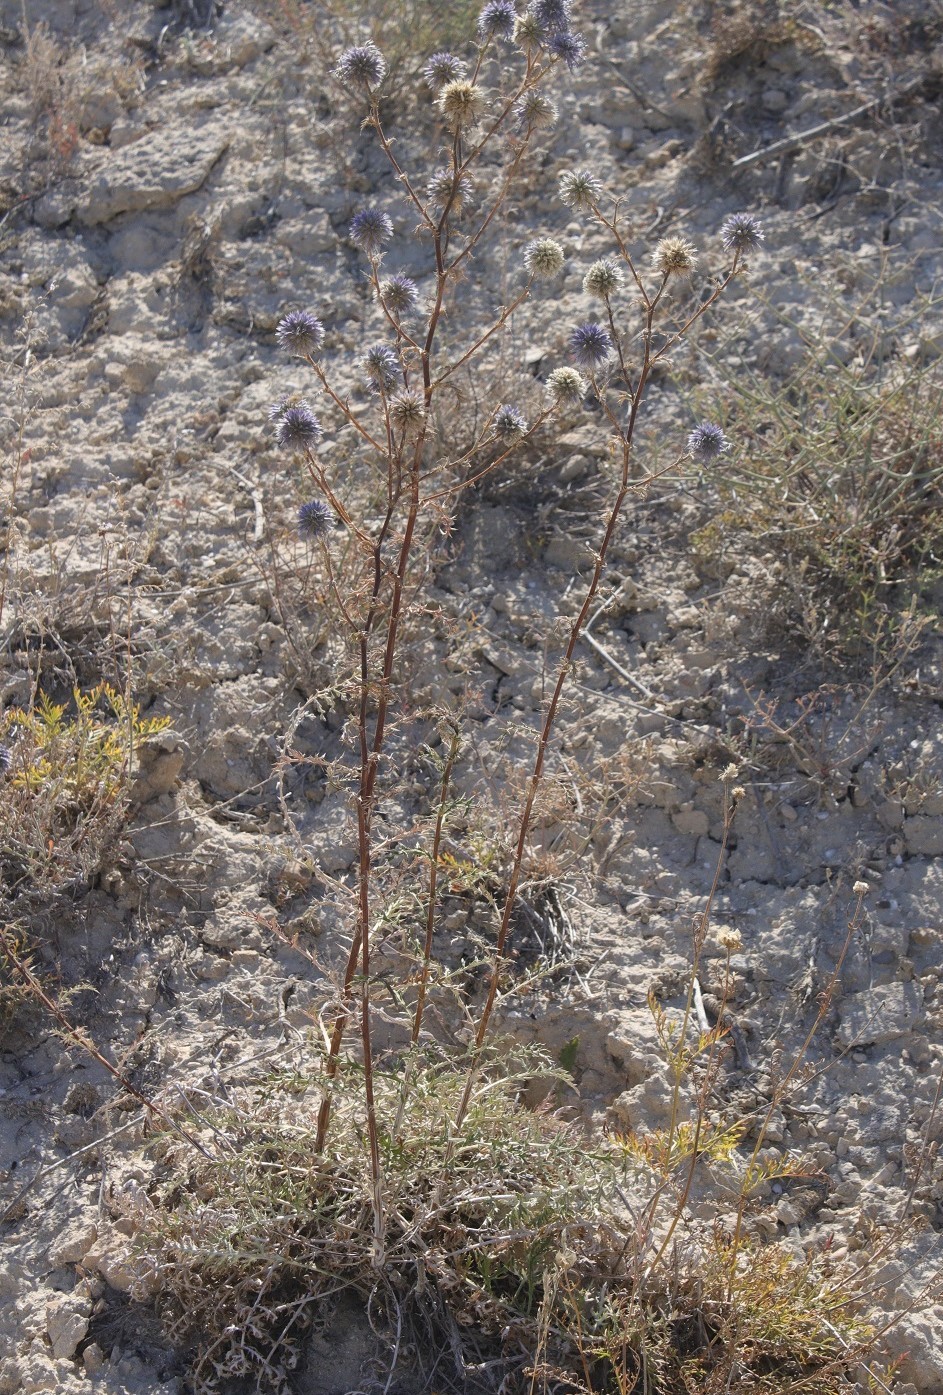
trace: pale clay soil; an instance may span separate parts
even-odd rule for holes
[[[178,1087],[215,1094],[301,1057],[319,992],[316,970],[261,923],[311,914],[322,958],[337,962],[343,926],[318,907],[319,878],[348,879],[356,853],[350,809],[315,766],[286,766],[284,752],[342,753],[345,715],[301,705],[332,677],[332,636],[293,597],[312,555],[291,533],[299,496],[292,471],[273,449],[265,409],[282,393],[306,388],[304,369],[277,351],[273,328],[287,308],[310,305],[326,322],[339,384],[354,390],[356,348],[377,324],[345,226],[367,193],[403,226],[387,263],[420,278],[429,273],[380,154],[330,83],[317,44],[300,45],[279,8],[227,2],[212,28],[186,30],[186,7],[27,0],[27,24],[81,46],[76,149],[58,153],[26,63],[20,3],[1,4],[0,331],[10,361],[27,314],[37,329],[25,468],[5,536],[10,575],[0,654],[3,705],[25,701],[41,645],[49,682],[92,684],[115,649],[132,650],[135,691],[148,712],[173,723],[141,758],[133,820],[100,876],[34,920],[43,965],[65,985],[88,984],[74,1008],[99,1047],[146,1092],[170,1101]],[[822,779],[811,778],[799,751],[758,732],[723,867],[714,921],[740,930],[733,1005],[743,1051],[722,1076],[733,1113],[769,1096],[771,1058],[801,1042],[844,935],[858,877],[873,889],[812,1060],[831,1063],[774,1122],[770,1142],[806,1151],[822,1180],[769,1191],[754,1223],[798,1252],[831,1236],[839,1254],[901,1211],[929,1117],[943,1052],[940,939],[943,910],[943,644],[935,624],[862,712],[868,675],[837,675],[762,625],[771,559],[731,553],[720,566],[699,566],[690,538],[716,505],[707,480],[664,480],[622,523],[610,572],[623,586],[581,650],[559,729],[554,788],[582,788],[565,828],[551,810],[535,837],[559,866],[566,954],[557,973],[504,1002],[504,1026],[556,1054],[576,1037],[577,1107],[591,1130],[663,1125],[670,1086],[645,999],[653,985],[669,1010],[682,1004],[692,931],[719,858],[723,789],[713,748],[741,729],[759,692],[773,693],[788,718],[803,695],[829,683]],[[636,248],[669,230],[692,238],[709,264],[726,214],[756,209],[768,235],[748,274],[775,308],[808,330],[883,274],[884,286],[857,327],[861,337],[931,298],[942,272],[943,141],[932,52],[903,38],[902,24],[933,5],[833,5],[817,47],[791,35],[704,72],[721,5],[586,2],[581,25],[592,39],[585,69],[556,83],[562,117],[462,290],[464,316],[482,320],[516,282],[518,248],[537,231],[564,241],[569,269],[516,315],[492,368],[531,393],[562,354],[565,326],[589,311],[581,275],[608,244],[552,197],[559,169],[590,162],[623,196]],[[11,1022],[0,1044],[0,1180],[6,1202],[38,1178],[5,1222],[0,1278],[0,1392],[186,1392],[187,1374],[145,1307],[128,1307],[133,1193],[145,1182],[138,1126],[122,1131],[115,1082],[88,1056],[66,1048],[37,1010]],[[473,679],[464,788],[489,791],[484,830],[519,789],[554,652],[553,616],[575,604],[606,488],[605,436],[590,408],[546,452],[464,498],[431,576],[432,596],[450,622],[411,634],[406,658],[412,703],[451,700]],[[737,371],[740,351],[771,382],[799,361],[800,335],[740,284],[653,391],[641,448],[662,459],[692,426],[691,384]],[[943,1393],[943,1307],[926,1287],[939,1267],[943,1165],[928,1159],[912,1203],[921,1225],[899,1254],[886,1301],[910,1309],[889,1337],[904,1392]],[[932,75],[914,97],[790,153],[733,170],[734,159],[851,109],[922,72]],[[338,1318],[336,1342],[313,1350],[296,1388],[325,1395],[356,1385],[359,1347]],[[934,357],[943,327],[931,303],[887,348],[890,356]],[[458,962],[470,930],[488,931],[484,905],[444,907],[440,952]],[[628,793],[594,820],[592,779],[602,760]],[[5,375],[2,431],[12,461],[17,371]],[[784,16],[823,25],[820,8],[782,3]],[[711,940],[704,986],[717,988],[723,957]],[[403,147],[427,160],[429,121]],[[285,591],[274,598],[272,538]]]

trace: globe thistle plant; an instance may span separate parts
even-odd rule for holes
[[[602,197],[603,187],[598,178],[585,168],[574,171],[565,171],[560,175],[558,188],[561,200],[568,206],[579,212],[590,212]]]
[[[547,279],[556,275],[562,270],[564,263],[564,253],[559,243],[549,238],[539,238],[526,243],[523,253],[523,259],[526,270],[535,279]]]
[[[687,440],[688,453],[695,459],[706,462],[713,460],[730,450],[730,444],[721,428],[714,423],[702,422],[692,430]]]
[[[511,444],[520,439],[527,432],[527,422],[521,411],[512,405],[506,404],[499,407],[496,412],[493,421],[492,426],[495,437],[504,444]]]
[[[571,72],[575,72],[585,60],[586,50],[586,41],[581,35],[567,31],[561,31],[552,35],[548,45],[549,52],[565,63]]]
[[[449,82],[440,91],[437,98],[437,104],[449,128],[454,131],[475,123],[482,109],[483,99],[482,88],[464,78]]]
[[[562,367],[552,371],[548,377],[546,387],[547,394],[557,406],[575,406],[581,403],[587,391],[587,384],[580,373],[573,368]]]
[[[378,254],[393,236],[393,223],[387,214],[375,208],[368,208],[358,212],[351,222],[349,230],[350,240],[368,255],[372,257]]]
[[[385,394],[391,391],[402,378],[402,369],[396,353],[387,345],[374,345],[367,349],[360,361],[360,366],[367,384],[372,391]]]
[[[388,311],[395,316],[404,316],[416,307],[419,296],[418,287],[411,278],[403,274],[397,274],[379,282],[379,294]]]
[[[480,13],[477,27],[479,37],[482,41],[492,37],[510,38],[513,34],[517,16],[515,7],[511,0],[489,0]]]
[[[603,258],[592,264],[583,278],[583,289],[591,296],[606,301],[613,295],[617,293],[624,284],[624,275],[617,262],[610,258]]]
[[[324,327],[320,320],[308,311],[298,310],[290,312],[281,319],[276,329],[276,338],[280,346],[299,357],[314,358],[319,354],[324,342]]]
[[[613,341],[609,333],[597,323],[589,322],[575,327],[569,338],[569,348],[576,363],[588,370],[594,370],[606,362],[613,352]]]
[[[467,64],[457,56],[447,51],[441,51],[431,56],[423,69],[423,77],[427,84],[433,91],[437,91],[449,83],[465,77],[467,70]]]
[[[406,436],[416,435],[427,417],[423,395],[410,389],[394,397],[389,404],[389,415],[394,427]]]
[[[373,89],[381,83],[387,71],[387,64],[381,52],[371,41],[366,44],[347,48],[341,55],[334,69],[335,76],[342,82],[346,84],[362,86]]]
[[[316,448],[323,434],[319,421],[303,402],[297,402],[284,408],[277,419],[276,430],[276,441],[280,448],[300,453]]]
[[[721,225],[720,232],[722,243],[726,251],[740,254],[758,251],[765,237],[760,223],[755,215],[747,213],[730,214]]]
[[[682,237],[672,236],[659,240],[652,255],[652,262],[654,269],[666,278],[673,276],[685,279],[691,275],[697,263],[696,251],[692,243]]]
[[[298,513],[298,530],[302,537],[311,540],[318,540],[325,537],[330,533],[335,521],[334,515],[328,506],[319,500],[312,500],[304,503],[300,506]]]
[[[531,90],[515,103],[514,112],[520,130],[532,131],[550,126],[557,120],[558,112],[554,103],[537,90]]]
[[[463,174],[456,180],[453,170],[446,166],[435,171],[427,186],[426,194],[428,202],[436,209],[443,210],[447,207],[451,216],[459,217],[466,202],[470,200],[472,190],[471,181]]]

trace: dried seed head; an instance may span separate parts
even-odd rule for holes
[[[523,257],[525,268],[534,279],[543,279],[555,276],[562,270],[564,263],[564,253],[559,243],[549,238],[531,240],[524,248]]]
[[[852,890],[855,895],[860,896],[866,895],[870,890],[870,885],[866,882],[862,880],[856,880],[853,884]]]
[[[288,313],[279,323],[276,329],[276,338],[281,347],[298,356],[314,358],[319,354],[324,342],[324,327],[320,320],[308,311],[299,310]]]
[[[312,540],[316,540],[327,536],[333,527],[335,520],[334,515],[328,506],[319,500],[311,500],[301,505],[298,512],[298,530],[302,537]]]
[[[673,236],[662,239],[658,242],[652,255],[652,262],[656,271],[666,277],[674,276],[685,278],[691,275],[697,263],[696,251],[692,243],[682,237]]]
[[[380,282],[379,293],[388,311],[395,316],[403,316],[415,307],[418,300],[418,289],[416,284],[409,276],[397,274]]]
[[[553,102],[537,90],[531,90],[514,105],[514,111],[520,129],[530,131],[550,126],[557,120],[558,112]]]
[[[537,48],[543,44],[547,37],[544,27],[533,13],[527,12],[516,21],[513,38],[515,43],[526,51]]]
[[[437,104],[449,128],[454,131],[468,125],[474,124],[480,113],[483,102],[483,89],[466,79],[457,79],[446,84],[440,91],[437,98]]]
[[[728,216],[721,226],[720,233],[723,246],[727,252],[744,253],[755,251],[759,249],[765,237],[761,224],[755,215],[747,213],[739,213]]]
[[[587,384],[579,372],[570,367],[562,367],[552,371],[548,376],[546,388],[548,394],[558,406],[574,406],[581,403],[587,390]]]
[[[424,398],[420,393],[410,390],[402,393],[392,399],[389,405],[390,418],[395,428],[407,436],[416,435],[421,428],[426,416]]]
[[[711,461],[730,450],[730,443],[719,426],[709,422],[702,422],[690,434],[687,441],[688,453],[693,457],[702,461]]]
[[[603,258],[592,264],[584,277],[583,288],[588,294],[606,301],[624,285],[624,276],[618,264],[611,259]]]
[[[363,85],[370,89],[374,88],[380,84],[387,71],[387,64],[381,52],[371,41],[366,44],[348,48],[341,55],[334,69],[335,76],[341,81],[347,84]]]
[[[351,222],[349,230],[350,240],[369,256],[376,256],[393,236],[393,224],[388,215],[376,208],[368,208],[358,212]]]
[[[731,927],[719,927],[716,932],[716,938],[718,942],[728,953],[735,953],[741,950],[743,943],[740,931]]]
[[[585,212],[592,211],[594,205],[598,203],[603,193],[603,187],[599,179],[589,170],[581,169],[574,171],[565,171],[560,175],[558,188],[560,197],[564,203],[577,211]]]
[[[427,186],[426,195],[430,204],[440,210],[449,209],[450,216],[460,217],[466,201],[470,201],[472,190],[471,182],[466,176],[462,175],[455,179],[453,171],[446,166],[434,172]]]

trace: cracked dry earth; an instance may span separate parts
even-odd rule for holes
[[[365,194],[410,226],[373,141],[328,76],[332,38],[311,7],[227,3],[212,13],[140,3],[31,0],[1,4],[0,305],[6,372],[2,432],[12,462],[26,368],[25,462],[14,493],[4,464],[6,590],[0,668],[3,707],[26,703],[39,680],[52,693],[131,671],[141,708],[172,723],[139,752],[132,818],[95,877],[30,913],[38,968],[74,992],[70,1011],[100,1049],[148,1098],[211,1097],[299,1059],[323,995],[316,969],[268,926],[310,933],[325,964],[342,961],[344,925],[320,903],[325,883],[351,881],[356,850],[350,805],[313,760],[344,752],[346,714],[330,697],[338,662],[311,552],[294,534],[297,482],[273,449],[266,408],[307,381],[275,347],[274,326],[288,307],[309,305],[324,319],[341,390],[356,392],[355,356],[376,315],[345,228]],[[773,1122],[769,1143],[801,1150],[819,1169],[815,1183],[770,1186],[753,1223],[794,1252],[828,1241],[845,1254],[908,1205],[917,1223],[895,1255],[886,1302],[906,1312],[888,1336],[903,1392],[943,1393],[943,1308],[931,1283],[940,1266],[943,1184],[934,1101],[943,1054],[940,941],[943,916],[943,653],[937,581],[919,593],[926,626],[896,667],[836,666],[774,624],[775,558],[734,546],[707,561],[691,541],[719,509],[710,479],[669,476],[630,509],[614,548],[605,607],[580,651],[557,737],[549,793],[535,837],[556,889],[520,939],[521,985],[502,1004],[504,1028],[568,1060],[587,1129],[662,1126],[671,1088],[646,1001],[652,990],[670,1012],[684,1003],[694,919],[722,861],[714,918],[743,936],[733,961],[735,1046],[720,1082],[734,1113],[768,1101],[775,1062],[798,1048],[840,951],[859,878],[871,887],[835,1000],[809,1058],[821,1071]],[[590,162],[619,196],[638,248],[670,230],[710,248],[727,213],[758,211],[767,236],[746,277],[654,388],[640,448],[655,465],[691,427],[698,383],[722,383],[744,365],[775,385],[844,304],[846,360],[880,332],[888,358],[932,362],[940,350],[941,203],[940,40],[929,4],[668,4],[586,2],[580,23],[592,41],[586,66],[556,84],[561,117],[462,291],[461,316],[483,323],[516,283],[519,247],[538,231],[559,237],[568,255],[562,283],[520,309],[488,370],[532,394],[563,354],[565,327],[588,311],[581,276],[608,244],[552,197],[559,170]],[[89,1054],[68,1049],[42,1011],[25,1005],[9,1017],[0,1046],[0,1170],[5,1197],[0,1295],[0,1392],[186,1392],[188,1373],[147,1306],[130,1302],[134,1195],[143,1186],[140,1107]],[[495,838],[502,808],[518,796],[557,643],[555,616],[573,614],[608,488],[606,435],[591,405],[530,459],[465,496],[429,578],[436,619],[409,637],[406,678],[412,708],[471,692],[461,789],[482,801],[476,839]],[[404,69],[391,117],[409,158],[428,161],[437,141],[426,97]],[[354,1331],[312,1354],[297,1386],[326,1395],[355,1385],[359,1351]],[[471,936],[494,933],[486,902],[458,895],[443,902],[441,956],[459,963]],[[743,158],[909,85],[906,95],[766,158]],[[425,247],[406,232],[392,244],[388,267],[428,279]],[[745,791],[722,855],[723,769],[734,762]],[[707,1002],[723,980],[723,950],[711,939],[703,972]],[[455,841],[456,859],[477,857],[483,843]],[[537,981],[525,971],[557,954],[557,967]]]

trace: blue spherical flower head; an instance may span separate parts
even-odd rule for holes
[[[277,427],[287,410],[292,407],[301,407],[310,411],[309,403],[299,394],[286,394],[279,398],[268,410],[268,417],[270,422]]]
[[[465,77],[467,70],[467,65],[462,59],[447,51],[443,51],[432,55],[423,69],[423,76],[428,86],[436,91],[449,83]]]
[[[532,90],[514,104],[514,112],[520,130],[531,132],[551,125],[556,121],[558,114],[556,106],[542,93],[536,90]]]
[[[381,52],[371,41],[366,44],[347,48],[341,55],[334,69],[335,76],[344,83],[364,86],[370,89],[377,87],[387,72],[387,64]]]
[[[360,363],[367,385],[372,391],[385,394],[392,390],[402,378],[402,369],[395,352],[386,345],[374,345],[365,352]]]
[[[583,368],[593,370],[607,361],[613,352],[613,341],[609,333],[597,323],[590,322],[576,327],[570,335],[569,344],[574,360]]]
[[[586,43],[581,35],[567,31],[562,30],[553,34],[548,45],[549,50],[554,56],[563,61],[571,72],[575,72],[585,60],[586,50]]]
[[[470,200],[472,192],[471,180],[460,174],[456,180],[450,167],[442,167],[434,172],[427,186],[426,195],[428,202],[435,208],[443,212],[447,206],[452,217],[459,218],[466,203]]]
[[[765,237],[761,224],[755,215],[747,213],[738,213],[727,217],[721,226],[720,234],[723,245],[727,252],[744,253],[755,251],[759,249]]]
[[[415,307],[419,296],[417,284],[409,277],[402,274],[397,274],[380,282],[379,293],[388,311],[395,316],[405,315]]]
[[[387,214],[375,208],[367,208],[357,213],[350,224],[349,233],[351,241],[371,257],[377,255],[393,236],[393,223]]]
[[[286,407],[282,412],[276,427],[276,441],[281,448],[300,452],[314,449],[320,441],[323,433],[319,422],[307,406],[302,404],[296,404]]]
[[[492,37],[509,38],[513,34],[517,16],[515,7],[511,0],[490,0],[479,13],[478,24],[478,34],[481,41]]]
[[[521,438],[527,432],[527,422],[522,412],[511,404],[504,404],[497,409],[492,424],[494,435],[500,441],[506,444],[511,444]]]
[[[553,33],[558,33],[569,29],[572,5],[569,0],[533,0],[528,8],[528,12],[542,28]]]
[[[298,512],[298,530],[302,537],[311,540],[317,540],[325,537],[330,533],[335,521],[334,515],[328,506],[319,500],[310,500],[301,505]]]
[[[276,338],[279,344],[295,355],[312,358],[318,355],[324,343],[324,326],[317,317],[305,310],[296,310],[288,313],[278,324],[276,330]]]
[[[687,445],[689,454],[696,459],[707,462],[715,459],[730,450],[730,443],[719,426],[709,422],[702,422],[689,434]]]

